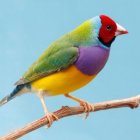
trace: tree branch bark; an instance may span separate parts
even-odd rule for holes
[[[133,109],[134,108],[138,107],[140,103],[140,95],[137,96],[133,97],[119,100],[105,101],[106,102],[97,103],[93,104],[94,108],[95,109],[90,112],[95,112],[97,111],[109,109],[114,108],[129,107]],[[0,137],[0,140],[14,140],[18,138],[23,136],[24,135],[37,129],[45,125],[47,125],[48,121],[46,117],[44,115],[44,117],[29,124],[28,124],[22,128],[16,130],[6,135],[7,136]],[[55,115],[60,119],[64,117],[80,114],[84,113],[84,108],[82,106],[74,107],[63,106],[62,108],[54,112]],[[56,121],[55,119],[54,117],[54,121]]]

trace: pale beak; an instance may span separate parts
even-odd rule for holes
[[[127,34],[128,32],[126,29],[117,23],[116,22],[117,28],[117,29],[115,33],[115,37],[116,36],[124,34]]]

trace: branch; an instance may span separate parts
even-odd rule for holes
[[[140,103],[140,95],[137,96],[125,99],[117,100],[107,101],[99,103],[97,103],[93,104],[94,108],[95,109],[90,112],[93,112],[103,110],[114,108],[129,107],[133,109],[134,108],[138,107]],[[22,128],[16,130],[12,132],[5,136],[1,137],[0,136],[0,140],[14,140],[18,138],[23,136],[24,135],[41,127],[48,124],[48,121],[45,116],[44,117],[29,124]],[[80,114],[84,113],[84,108],[81,106],[75,107],[71,107],[65,106],[60,109],[54,112],[55,115],[60,119],[64,117]],[[55,119],[54,117],[54,121],[56,121]]]

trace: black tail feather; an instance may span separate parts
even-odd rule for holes
[[[1,100],[0,101],[0,106],[2,106],[3,105],[17,96],[21,95],[23,93],[21,92],[25,93],[22,91],[24,89],[29,90],[30,87],[28,83],[28,85],[26,84],[22,84],[24,85],[20,85],[16,86],[16,87],[12,92],[12,93],[8,95]]]

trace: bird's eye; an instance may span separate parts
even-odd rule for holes
[[[110,31],[112,29],[110,25],[108,25],[107,24],[106,29]]]

